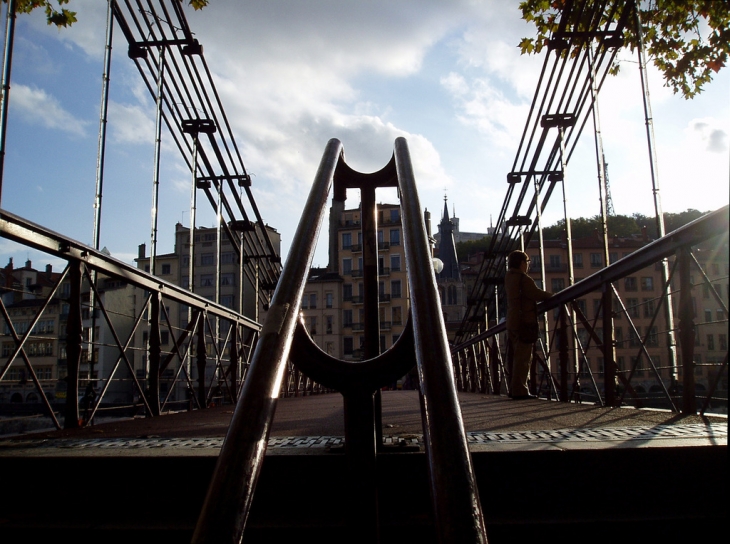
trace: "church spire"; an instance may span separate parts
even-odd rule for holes
[[[442,220],[439,228],[441,237],[440,238],[438,257],[443,263],[444,267],[438,278],[444,279],[448,278],[453,279],[460,279],[460,273],[453,232],[454,230],[454,224],[449,217],[447,198],[448,197],[444,196],[444,210]]]

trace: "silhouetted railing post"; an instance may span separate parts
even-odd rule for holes
[[[613,321],[613,304],[612,289],[610,283],[606,282],[602,284],[602,319],[603,341],[602,348],[604,363],[604,387],[605,401],[607,406],[616,406],[616,381],[617,375],[615,361],[615,345]]]
[[[479,379],[478,364],[476,344],[471,345],[471,356],[470,363],[469,367],[470,383],[469,391],[473,393],[477,392],[479,385]]]
[[[683,381],[683,395],[682,414],[695,414],[697,410],[695,393],[694,360],[695,329],[694,318],[694,309],[692,303],[692,291],[693,287],[690,276],[691,246],[683,246],[676,252],[679,261],[680,305],[679,311],[680,319],[679,333],[681,346]]]
[[[569,378],[568,371],[570,363],[568,337],[569,327],[567,315],[568,310],[566,305],[561,305],[559,309],[559,318],[560,322],[558,336],[559,334],[559,353],[560,375],[560,400],[563,402],[569,402]]]
[[[531,356],[529,379],[530,377],[530,388],[535,394],[539,396],[539,391],[537,391],[537,370],[536,343],[532,346],[530,358]]]
[[[148,345],[149,371],[147,395],[152,417],[160,415],[160,355],[161,351],[160,324],[160,293],[153,293],[150,300],[149,311],[149,338]]]
[[[489,352],[489,358],[492,371],[493,393],[497,395],[501,393],[502,374],[499,365],[499,355],[497,347],[497,336],[495,336],[491,344],[487,341]]]
[[[205,330],[205,313],[201,310],[198,314],[196,353],[196,360],[198,375],[198,393],[199,405],[203,408],[208,407],[205,381],[206,379],[206,353]]]
[[[67,385],[64,428],[69,429],[79,427],[79,408],[78,404],[79,390],[79,373],[82,349],[82,338],[81,293],[82,263],[75,260],[69,260],[69,280],[70,284],[69,297],[69,312],[67,318],[66,331],[67,335],[66,342],[67,364]]]
[[[233,329],[231,334],[230,365],[229,364],[230,372],[231,392],[232,402],[235,404],[238,398],[238,380],[240,361],[238,346],[239,336],[238,332],[239,328],[237,324],[232,324]],[[242,287],[240,291],[244,291]]]

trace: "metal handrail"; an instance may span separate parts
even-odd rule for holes
[[[118,351],[115,359],[109,359],[109,373],[92,381],[100,381],[102,389],[83,419],[86,424],[93,419],[113,380],[118,368],[125,365],[134,374],[133,363],[125,353],[133,347],[134,336],[148,304],[159,316],[149,320],[149,343],[148,350],[150,369],[146,392],[133,374],[131,381],[149,415],[154,416],[160,413],[159,373],[165,370],[173,359],[183,360],[187,352],[183,344],[191,341],[197,324],[198,343],[205,345],[205,340],[213,334],[212,328],[202,326],[202,316],[219,318],[232,325],[237,332],[247,331],[245,336],[231,338],[231,364],[227,371],[222,368],[223,358],[219,352],[215,357],[216,367],[232,400],[236,397],[234,389],[227,381],[232,378],[237,383],[233,362],[246,357],[246,342],[252,343],[261,327],[258,323],[231,310],[156,277],[95,249],[0,209],[0,236],[51,255],[68,262],[68,266],[46,299],[50,300],[61,284],[71,276],[69,285],[73,286],[85,279],[89,287],[97,296],[97,308],[113,339],[107,346]],[[69,383],[66,393],[64,427],[69,428],[85,424],[79,423],[77,390],[79,381],[75,364],[88,364],[83,358],[82,344],[99,345],[81,338],[83,301],[79,291],[69,298],[69,313],[60,317],[58,339],[65,341],[68,352]],[[131,329],[122,335],[110,318],[113,308],[107,310],[95,282],[94,277],[114,278],[132,286],[143,289],[148,295],[138,314],[129,316]],[[166,302],[174,302],[190,307],[201,319],[195,318],[185,329],[174,332],[162,299]],[[25,359],[24,339],[14,333],[15,351],[0,367],[0,380],[17,357]],[[164,353],[160,348],[159,336],[163,326],[174,343],[172,350]],[[199,398],[190,399],[203,407],[210,392],[204,391],[213,385],[199,379]],[[174,381],[184,384],[192,391],[191,377],[181,363]],[[198,369],[207,364],[205,349],[196,349]],[[46,409],[50,410],[45,391],[36,383]],[[172,387],[161,406],[168,402]],[[60,427],[59,422],[52,416],[55,426]],[[8,324],[10,316],[2,315]],[[45,307],[39,304],[39,312]]]
[[[729,210],[727,205],[717,210],[697,219],[659,239],[654,241],[556,294],[548,300],[538,303],[537,308],[538,315],[599,290],[603,284],[617,281],[676,253],[678,248],[695,245],[729,230],[728,214]],[[500,323],[452,348],[452,353],[468,347],[495,335],[506,331],[506,323]]]
[[[298,227],[292,242],[291,249],[275,292],[253,357],[243,389],[218,459],[211,483],[192,540],[194,544],[229,542],[240,542],[262,464],[284,372],[287,363],[300,308],[301,300],[315,249],[320,226],[323,219],[336,165],[342,152],[342,144],[333,138],[328,143],[321,161]]]
[[[377,535],[377,523],[368,523],[362,516],[377,516],[375,482],[375,461],[373,393],[382,386],[381,381],[406,372],[409,365],[417,364],[421,380],[422,414],[435,520],[441,542],[486,542],[486,531],[454,382],[448,345],[426,233],[406,141],[401,137],[395,141],[394,157],[384,169],[372,175],[356,174],[341,160],[342,144],[335,139],[328,143],[268,314],[205,501],[193,538],[193,543],[240,542],[262,464],[284,369],[290,356],[295,365],[319,382],[342,391],[345,407],[346,446],[351,486],[364,496],[354,501],[363,509],[351,513],[351,537],[363,542]],[[300,303],[333,176],[336,196],[348,184],[358,184],[374,197],[375,188],[397,180],[401,195],[405,250],[410,291],[419,294],[412,306],[413,335],[404,333],[394,347],[384,353],[368,351],[368,335],[378,340],[377,320],[374,332],[366,325],[366,362],[353,363],[332,358],[315,346],[302,326],[296,327]],[[365,281],[377,280],[377,266],[364,266],[370,272]],[[411,344],[415,345],[415,360],[408,356]],[[366,314],[372,305],[369,298],[366,302]],[[377,288],[374,300],[377,310]]]
[[[255,330],[260,330],[261,326],[254,321],[224,306],[213,302],[182,287],[173,284],[124,262],[51,230],[26,220],[9,212],[0,209],[0,236],[67,261],[73,260],[84,263],[90,268],[102,274],[121,279],[132,285],[151,292],[159,292],[171,300],[198,309],[204,309],[213,316],[220,317]]]
[[[411,314],[413,318],[416,356],[421,387],[424,437],[431,479],[431,490],[440,542],[486,542],[486,531],[456,391],[449,348],[422,210],[416,188],[412,164],[405,138],[398,138],[395,143],[395,158],[401,201],[407,274],[411,296]]]

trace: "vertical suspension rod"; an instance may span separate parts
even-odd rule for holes
[[[572,286],[575,282],[573,261],[572,240],[571,221],[568,211],[566,181],[566,171],[567,163],[565,143],[565,129],[562,123],[559,127],[560,157],[560,165],[562,177],[561,185],[562,186],[564,215],[566,238],[568,281],[568,285]],[[578,362],[576,341],[575,317],[574,310],[570,307],[565,306],[564,311],[570,312],[570,321],[573,334],[570,336],[570,351],[573,355],[572,366],[574,372],[578,371]],[[567,391],[565,392],[561,391],[561,395],[567,395]]]
[[[157,244],[158,210],[160,165],[161,145],[162,112],[163,104],[163,88],[165,57],[165,47],[160,45],[158,65],[157,93],[156,98],[156,115],[155,138],[152,207],[151,213],[152,217],[150,259],[150,274],[155,275],[156,271],[155,266],[156,264]]]
[[[109,88],[109,80],[113,32],[113,15],[112,0],[108,0],[107,7],[107,13],[104,64],[100,105],[99,135],[98,141],[95,197],[94,204],[93,247],[98,250],[100,245],[101,213],[101,208],[103,193],[103,184],[107,123]],[[96,322],[95,302],[96,294],[94,289],[90,289],[89,296],[89,311],[91,319],[91,326],[89,332],[88,357],[90,368],[90,377],[93,381],[94,353]],[[97,272],[94,268],[91,273],[92,283],[96,286]]]
[[[2,85],[2,100],[0,106],[0,204],[2,201],[2,191],[6,143],[7,121],[9,101],[10,81],[11,73],[15,26],[15,16],[16,0],[8,0],[8,4],[6,18],[6,29],[3,62]]]
[[[106,40],[104,60],[104,69],[102,79],[102,85],[100,105],[100,113],[97,158],[96,181],[96,191],[94,205],[94,221],[93,234],[94,248],[98,250],[100,243],[101,214],[103,191],[103,182],[105,158],[106,135],[107,129],[110,72],[113,31],[113,11],[112,4],[113,0],[108,0],[107,15]]]
[[[634,1],[634,10],[636,29],[639,46],[637,47],[646,131],[647,142],[649,154],[649,162],[658,238],[665,236],[665,226],[659,185],[657,160],[653,122],[646,69],[646,64],[643,35],[638,4]],[[671,294],[669,290],[665,293],[665,315],[667,322],[667,338],[671,385],[676,386],[678,380],[674,318],[673,308],[671,302]],[[669,275],[669,264],[666,258],[661,261],[662,265],[662,282],[666,285]]]

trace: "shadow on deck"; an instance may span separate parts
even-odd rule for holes
[[[503,397],[461,393],[460,401],[491,542],[516,542],[549,535],[578,538],[598,542],[638,542],[666,537],[667,543],[687,538],[710,538],[715,527],[727,521],[727,418],[682,417],[668,412],[605,408],[540,401],[515,402]],[[189,542],[232,411],[225,405],[214,409],[134,421],[118,421],[80,430],[27,435],[0,441],[0,457],[4,462],[0,523],[2,539],[41,541],[69,537],[97,538],[104,542]],[[343,432],[341,395],[281,399],[245,536],[245,543],[315,539],[319,542],[342,542],[345,516],[344,457],[340,452]],[[435,537],[430,510],[427,463],[423,450],[395,446],[378,457],[382,542],[433,542]],[[417,444],[422,440],[418,399],[415,392],[384,392],[384,431],[392,443]]]

